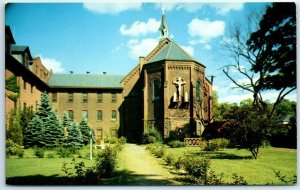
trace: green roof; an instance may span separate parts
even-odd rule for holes
[[[53,74],[50,78],[48,82],[48,86],[55,88],[119,88],[119,89],[123,88],[121,82],[122,78],[125,76],[121,75],[117,75],[97,74]]]
[[[20,53],[20,52],[22,53],[26,51],[27,51],[29,58],[30,59],[32,60],[32,57],[28,46],[24,46],[16,45],[12,44],[10,47],[11,51],[12,54],[16,53]]]
[[[173,41],[171,40],[168,44],[164,46],[160,52],[159,52],[146,63],[158,62],[156,61],[167,60],[174,60],[189,61],[193,61],[197,62],[192,57]]]

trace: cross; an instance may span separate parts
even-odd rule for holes
[[[180,98],[181,94],[181,85],[185,84],[186,82],[182,79],[184,78],[178,77],[177,78],[174,82],[173,80],[173,84],[175,84],[178,88],[178,95]]]

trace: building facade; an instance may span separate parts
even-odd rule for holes
[[[163,15],[160,28],[161,38],[158,45],[145,57],[140,57],[138,65],[125,76],[102,74],[75,74],[71,72],[67,74],[54,74],[46,69],[41,62],[40,58],[32,58],[28,46],[16,46],[8,26],[6,30],[6,79],[14,75],[18,78],[18,83],[22,88],[17,102],[11,102],[8,97],[10,92],[6,92],[6,114],[13,107],[19,106],[23,107],[30,106],[34,109],[38,106],[38,102],[43,91],[48,92],[54,108],[60,119],[66,111],[74,121],[79,122],[83,116],[87,118],[90,125],[94,130],[97,139],[101,141],[107,137],[125,136],[130,141],[139,141],[143,133],[154,127],[166,138],[174,134],[182,138],[186,137],[201,136],[204,129],[212,120],[212,86],[210,82],[205,76],[205,66],[193,58],[172,40],[168,38],[168,29],[165,15]]]

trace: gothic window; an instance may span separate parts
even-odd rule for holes
[[[196,101],[200,102],[200,83],[198,80],[196,83]]]
[[[160,81],[157,79],[156,78],[153,82],[153,100],[158,100],[160,95]]]

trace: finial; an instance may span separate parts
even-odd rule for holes
[[[166,7],[162,6],[162,15],[165,15],[165,8]]]

